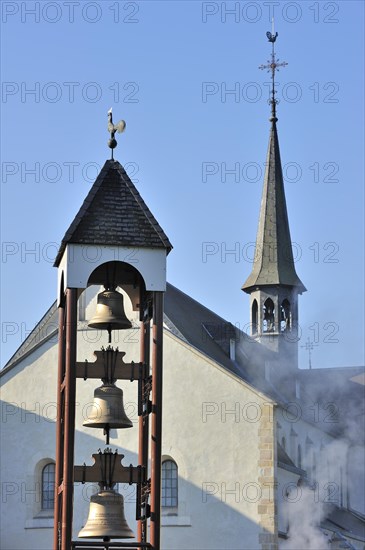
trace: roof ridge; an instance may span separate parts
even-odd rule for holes
[[[180,289],[171,284],[172,283],[167,282],[167,285],[171,287],[175,290],[187,297],[190,300],[198,304],[203,308],[216,317],[217,317],[223,321],[223,322],[231,324],[233,326],[231,322],[221,316],[197,300]]]
[[[4,366],[0,371],[0,375],[4,373],[12,364],[18,360],[17,356],[20,354],[19,358],[21,358],[31,350],[34,346],[31,345],[33,340],[41,330],[44,325],[51,319],[56,310],[57,301],[56,299],[37,323],[25,339],[20,345],[14,353],[8,360]],[[36,346],[42,341],[40,340],[35,343]],[[21,350],[24,351],[20,355]],[[57,330],[58,326],[54,329]]]

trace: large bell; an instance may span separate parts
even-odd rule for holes
[[[111,330],[129,329],[133,326],[125,315],[123,303],[123,295],[115,290],[107,289],[97,295],[97,305],[95,314],[88,324],[88,327],[108,330],[109,334]]]
[[[88,518],[86,524],[78,535],[81,538],[102,538],[106,539],[115,538],[135,538],[133,532],[128,525],[124,513],[124,497],[112,489],[102,489],[96,494],[91,496],[89,512]]]
[[[133,423],[127,416],[124,409],[123,400],[123,391],[113,384],[104,384],[94,390],[94,399],[91,413],[83,424],[84,426],[88,427],[109,429],[126,428],[133,427]]]

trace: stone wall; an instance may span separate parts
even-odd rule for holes
[[[260,455],[258,463],[259,475],[259,480],[262,490],[262,497],[258,505],[259,522],[262,531],[259,536],[259,540],[262,550],[278,550],[278,522],[276,484],[276,441],[274,415],[274,406],[266,402],[262,412],[258,434],[258,446]]]

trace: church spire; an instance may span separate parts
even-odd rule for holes
[[[275,73],[279,67],[287,66],[286,62],[279,62],[275,54],[274,46],[278,33],[267,32],[268,39],[272,44],[272,50],[271,61],[266,65],[262,65],[258,68],[271,70],[272,88],[270,94],[271,116],[270,120],[271,124],[262,198],[256,244],[255,259],[252,271],[242,288],[246,292],[250,293],[252,289],[260,285],[282,285],[297,287],[299,294],[306,290],[296,273],[292,250],[284,187],[278,137],[276,125],[277,120],[276,111],[277,100],[275,96]]]
[[[297,366],[298,316],[298,295],[307,290],[296,273],[292,249],[285,195],[278,136],[276,124],[278,119],[276,111],[277,103],[275,85],[275,75],[278,68],[286,66],[287,62],[279,62],[275,53],[275,44],[278,34],[273,32],[267,32],[267,36],[272,45],[271,61],[259,68],[271,71],[272,87],[270,94],[271,115],[270,120],[271,124],[265,174],[256,242],[255,257],[252,271],[241,289],[250,294],[251,308],[251,335],[286,360],[293,367]]]

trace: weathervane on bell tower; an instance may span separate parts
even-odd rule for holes
[[[124,131],[126,127],[126,123],[124,120],[120,120],[116,125],[113,124],[112,113],[112,107],[108,112],[108,132],[110,132],[111,136],[109,140],[108,141],[108,145],[111,150],[111,158],[113,161],[113,151],[115,147],[116,149],[117,143],[117,142],[115,138],[115,134],[116,132],[120,133],[124,132]]]
[[[274,17],[272,20],[272,32],[268,31],[266,34],[268,41],[272,43],[272,47],[271,60],[272,61],[268,60],[266,65],[263,64],[258,67],[261,69],[268,69],[268,73],[271,71],[272,86],[271,93],[271,98],[268,100],[271,105],[271,122],[277,122],[276,111],[276,106],[279,101],[275,96],[276,92],[275,87],[275,72],[280,70],[278,67],[285,67],[288,63],[284,61],[279,63],[280,59],[276,59],[275,48],[275,42],[279,34],[274,32]]]

